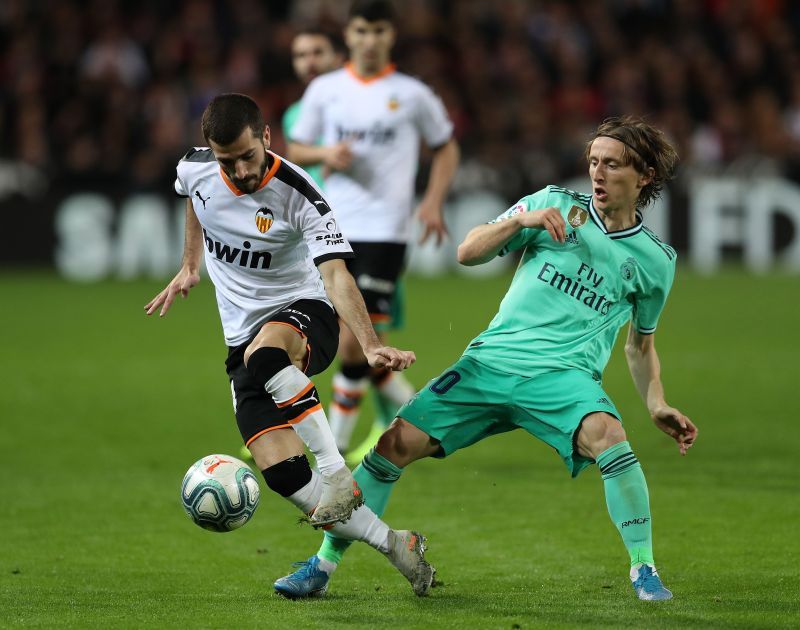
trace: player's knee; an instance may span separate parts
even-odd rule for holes
[[[288,497],[294,494],[307,485],[313,476],[306,455],[299,455],[287,459],[264,469],[262,474],[268,487],[281,496]]]
[[[401,429],[398,423],[403,423],[402,419],[396,418],[381,436],[376,444],[375,449],[377,452],[391,461],[403,452],[401,434]]]
[[[304,362],[307,346],[306,340],[294,331],[283,326],[277,326],[266,323],[256,336],[245,349],[244,356],[244,364],[248,365],[252,355],[260,349],[265,348],[271,348],[280,350],[287,354],[292,363],[299,366]]]
[[[431,454],[428,447],[431,441],[429,436],[413,425],[398,417],[383,434],[376,445],[376,451],[381,455],[399,467],[403,467],[416,460]]]
[[[625,432],[620,421],[612,415],[605,413],[595,413],[586,417],[582,423],[578,434],[577,443],[579,451],[582,455],[594,458],[601,453],[614,445],[627,440]]]
[[[253,355],[260,350],[266,350],[277,357],[279,352],[281,357],[286,356],[292,365],[301,365],[305,355],[305,347],[301,349],[287,348],[281,341],[265,336],[258,335],[246,348],[244,354],[244,360],[245,366],[249,366]]]
[[[255,346],[252,344],[245,350],[245,366],[254,379],[261,385],[268,383],[277,373],[293,364],[285,349],[268,346]]]

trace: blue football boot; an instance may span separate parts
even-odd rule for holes
[[[315,554],[306,561],[296,562],[292,565],[300,568],[296,571],[277,580],[274,584],[274,588],[277,593],[289,599],[296,599],[312,597],[323,597],[327,591],[330,575],[319,568],[320,558]]]
[[[663,584],[654,566],[649,564],[637,564],[632,567],[630,571],[630,576],[632,584],[637,596],[640,600],[651,601],[669,600],[674,596]]]

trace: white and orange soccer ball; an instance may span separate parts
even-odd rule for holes
[[[206,529],[217,532],[225,532],[240,528],[250,520],[258,505],[260,492],[256,477],[248,466],[240,460],[228,455],[213,454],[202,458],[193,464],[184,476],[181,487],[181,497],[184,509],[193,522]]]

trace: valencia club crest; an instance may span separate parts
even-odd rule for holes
[[[263,207],[258,209],[255,216],[255,223],[260,233],[265,234],[270,228],[274,221],[274,216],[271,210],[265,207]]]

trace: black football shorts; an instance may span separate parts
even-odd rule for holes
[[[393,308],[398,280],[404,267],[406,244],[379,242],[352,242],[351,246],[355,254],[355,258],[346,260],[347,267],[354,279],[362,295],[372,322],[376,325],[391,325],[395,315]]]
[[[238,426],[245,444],[249,444],[257,437],[273,429],[290,427],[282,409],[278,408],[263,386],[255,381],[244,364],[244,351],[255,336],[237,347],[229,347],[226,368],[230,381],[234,408]],[[339,331],[338,318],[333,308],[322,300],[304,299],[293,303],[277,313],[265,323],[290,326],[307,339],[308,347],[304,372],[309,376],[322,372],[330,365],[338,349]]]

